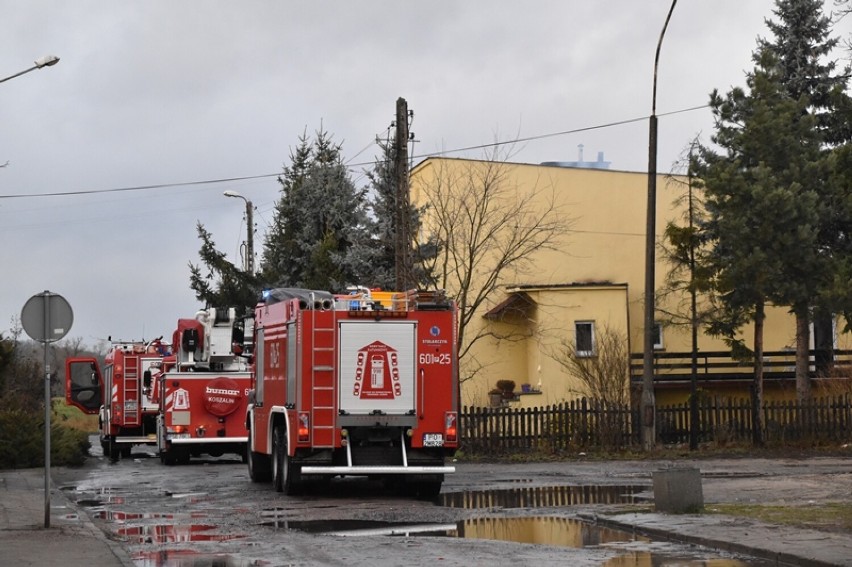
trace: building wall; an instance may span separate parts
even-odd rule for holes
[[[578,385],[548,354],[562,338],[573,335],[573,321],[578,318],[595,321],[626,332],[632,353],[641,353],[643,349],[646,202],[648,178],[645,173],[569,168],[520,164],[503,164],[503,182],[512,187],[515,195],[522,196],[531,191],[553,192],[562,214],[570,219],[570,227],[556,250],[540,251],[531,259],[532,270],[511,273],[502,281],[500,290],[492,293],[480,316],[474,317],[469,333],[480,328],[504,335],[521,330],[530,335],[524,339],[479,341],[471,354],[489,363],[463,383],[463,404],[487,405],[487,393],[497,379],[510,378],[519,384],[541,385],[541,394],[521,396],[520,405],[546,405],[577,398]],[[466,176],[492,162],[430,157],[411,171],[412,202],[423,205],[429,201],[430,186]],[[656,233],[659,243],[668,222],[685,223],[686,178],[658,175]],[[795,320],[783,309],[769,309],[764,332],[765,349],[769,351],[795,347]],[[536,302],[521,315],[515,314],[502,320],[486,319],[484,315],[520,288]],[[691,342],[689,327],[664,326],[663,334],[664,350],[671,352],[690,352]],[[724,351],[728,348],[722,341],[700,333],[699,348],[703,351]],[[661,290],[670,267],[657,249],[656,289]],[[685,298],[681,296],[658,301],[657,309],[684,312]],[[748,346],[752,345],[752,331],[749,326],[742,331]],[[667,399],[683,398],[683,391],[676,394],[660,392]],[[848,338],[840,339],[840,348]]]

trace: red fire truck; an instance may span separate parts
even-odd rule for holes
[[[164,356],[168,354],[168,345],[162,343],[161,338],[149,343],[139,342],[117,342],[106,356],[102,373],[97,359],[89,357],[66,358],[66,403],[77,407],[88,414],[99,413],[99,435],[104,454],[114,461],[118,460],[119,456],[128,457],[134,444],[154,444],[156,440],[156,419],[159,409],[152,373],[157,372]]]
[[[427,499],[437,496],[445,475],[456,470],[445,461],[458,448],[458,376],[456,342],[456,306],[440,292],[385,293],[382,300],[369,293],[341,297],[325,292],[277,288],[265,293],[255,312],[253,392],[247,415],[249,434],[248,472],[254,482],[272,481],[275,489],[290,494],[298,493],[306,480],[352,475],[366,476],[405,484],[409,491]]]
[[[237,453],[245,459],[247,435],[244,419],[250,386],[250,373],[246,357],[251,349],[245,342],[245,321],[237,319],[234,308],[220,309],[213,308],[197,312],[195,319],[180,319],[173,337],[174,355],[163,361],[163,372],[158,375],[159,411],[157,418],[157,445],[161,461],[168,465],[188,462],[190,457],[205,454],[217,456],[227,453]]]

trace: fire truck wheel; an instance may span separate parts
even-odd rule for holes
[[[248,456],[247,461],[250,479],[254,482],[269,482],[271,479],[271,462],[268,455],[251,451],[252,443],[252,433],[249,429],[249,437],[246,450]]]
[[[273,485],[276,491],[283,492],[288,495],[294,495],[299,493],[301,487],[300,468],[288,455],[286,433],[283,426],[279,426],[274,429],[273,436]]]
[[[176,458],[174,452],[170,450],[164,450],[160,452],[160,457],[161,463],[167,466],[172,466],[176,464]]]
[[[177,460],[179,464],[184,465],[189,464],[191,456],[190,449],[187,447],[180,447],[176,450],[177,456]]]
[[[108,442],[108,446],[107,455],[111,463],[112,462],[118,462],[120,455],[120,450],[114,438],[110,438]]]
[[[284,491],[285,480],[284,463],[287,450],[284,431],[282,426],[276,426],[273,431],[272,453],[273,451],[272,474],[273,487],[278,492]]]
[[[429,502],[433,502],[438,499],[438,496],[441,492],[441,481],[422,482],[417,488],[417,497],[421,500],[425,500]]]

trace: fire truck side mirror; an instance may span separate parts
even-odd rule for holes
[[[146,389],[151,387],[152,375],[150,370],[145,370],[143,374],[143,384]]]

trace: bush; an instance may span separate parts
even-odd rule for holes
[[[0,440],[0,469],[11,469],[44,467],[44,415],[16,408],[0,409],[0,431],[4,432]],[[70,429],[52,420],[51,427],[51,466],[80,466],[87,456],[90,445],[87,433]]]

